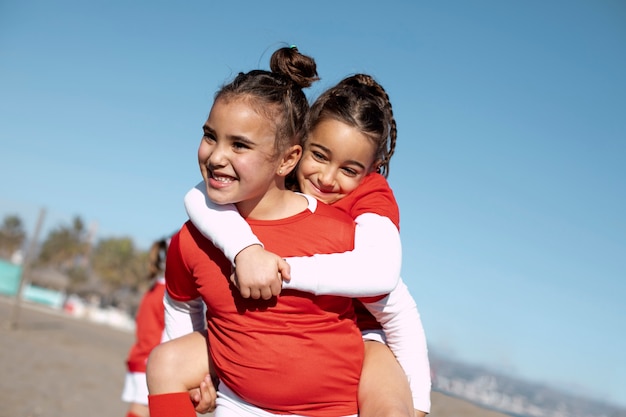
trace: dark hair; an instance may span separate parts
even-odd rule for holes
[[[372,140],[377,146],[376,160],[381,160],[377,170],[387,178],[389,171],[389,161],[395,150],[397,134],[397,128],[389,97],[383,87],[370,76],[365,74],[356,74],[342,80],[335,86],[322,93],[312,105],[308,115],[306,127],[307,132],[312,131],[322,120],[330,118],[340,121],[356,128]]]
[[[296,47],[283,47],[274,52],[270,60],[270,71],[262,70],[255,70],[245,73],[239,73],[234,80],[222,87],[215,95],[215,100],[222,99],[229,99],[241,96],[249,97],[256,110],[267,116],[269,120],[276,124],[276,149],[278,153],[292,145],[301,143],[305,132],[305,120],[309,107],[308,101],[302,89],[308,87],[315,81],[319,80],[315,62],[312,58],[300,53]]]
[[[154,242],[151,246],[148,255],[148,278],[152,279],[164,273],[165,269],[165,262],[168,246],[169,238],[164,238]]]

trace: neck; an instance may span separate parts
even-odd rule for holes
[[[308,200],[304,197],[291,191],[282,189],[277,189],[272,192],[265,194],[262,199],[255,201],[249,201],[237,203],[236,206],[242,217],[258,220],[277,220],[289,217],[297,214],[308,208]]]

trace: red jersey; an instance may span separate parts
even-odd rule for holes
[[[334,203],[332,206],[338,208],[347,213],[354,219],[360,215],[366,213],[372,213],[389,218],[396,226],[399,230],[399,210],[397,202],[389,185],[385,177],[377,173],[371,173],[364,178],[357,188],[342,199]]]
[[[143,296],[135,319],[136,327],[136,339],[134,344],[131,348],[127,360],[127,368],[129,372],[145,373],[147,360],[149,355],[153,348],[160,344],[165,326],[164,319],[164,307],[163,300],[165,289],[165,282],[161,279],[156,281],[150,289]]]
[[[366,213],[373,213],[390,219],[396,226],[399,230],[399,210],[397,202],[389,185],[385,177],[377,173],[373,173],[366,176],[356,189],[346,196],[332,205],[346,212],[354,219],[360,215]],[[380,329],[381,325],[377,321],[358,299],[354,300],[355,309],[358,319],[358,325],[361,330]],[[365,301],[376,301],[384,296],[373,297],[361,298]]]
[[[189,301],[201,296],[207,307],[207,322],[210,353],[221,381],[247,402],[273,413],[326,417],[357,414],[357,392],[363,358],[363,345],[360,333],[356,325],[352,302],[349,298],[333,296],[318,296],[294,290],[286,290],[269,300],[244,299],[230,282],[231,264],[189,221],[171,240],[167,258],[167,291],[172,298],[179,301]],[[289,218],[273,221],[247,220],[253,231],[264,243],[265,249],[285,257],[351,251],[354,245],[354,224],[347,214],[319,202],[314,213],[308,210]]]

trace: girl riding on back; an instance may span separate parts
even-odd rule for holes
[[[215,417],[288,414],[318,417],[357,415],[357,391],[363,359],[363,345],[351,298],[336,296],[318,296],[295,290],[286,290],[279,296],[267,300],[243,298],[229,280],[231,262],[188,221],[171,239],[167,257],[165,307],[166,332],[172,340],[158,346],[151,353],[147,369],[150,413],[152,417],[168,415],[196,416],[187,390],[196,386],[211,369],[220,380]],[[207,196],[220,205],[232,204],[270,251],[286,257],[349,251],[354,247],[354,221],[343,212],[302,194],[291,192],[285,185],[285,177],[294,169],[302,154],[301,144],[308,104],[302,89],[317,78],[314,61],[291,48],[282,48],[273,54],[269,71],[256,70],[241,74],[218,91],[203,131],[198,158]],[[320,366],[321,362],[335,370],[330,375]],[[206,338],[200,333],[206,327]]]
[[[232,278],[244,297],[268,299],[286,289],[296,289],[317,294],[330,294],[354,297],[373,296],[366,305],[383,325],[384,332],[359,301],[355,302],[365,342],[365,361],[359,391],[360,416],[405,415],[423,415],[430,410],[430,375],[425,338],[416,306],[403,281],[398,283],[400,270],[399,217],[397,203],[385,179],[389,169],[389,161],[394,152],[397,132],[390,101],[385,91],[371,76],[358,74],[347,78],[321,95],[312,106],[308,116],[304,152],[293,179],[299,190],[348,213],[356,220],[355,250],[345,253],[283,259],[263,249],[260,242],[233,208],[214,204],[205,196],[201,186],[192,189],[185,198],[185,205],[191,221],[223,251],[235,265],[235,273]],[[412,400],[407,387],[407,375],[410,381]]]

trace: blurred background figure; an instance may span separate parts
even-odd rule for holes
[[[165,288],[165,280],[164,276],[166,255],[169,242],[169,237],[155,241],[152,245],[149,252],[149,271],[147,278],[153,282],[149,289],[143,296],[136,315],[135,341],[130,350],[126,361],[127,369],[122,397],[122,401],[129,403],[129,407],[125,417],[149,417],[148,400],[148,392],[146,378],[146,365],[148,357],[153,348],[162,342],[164,328],[164,309],[163,300]]]

